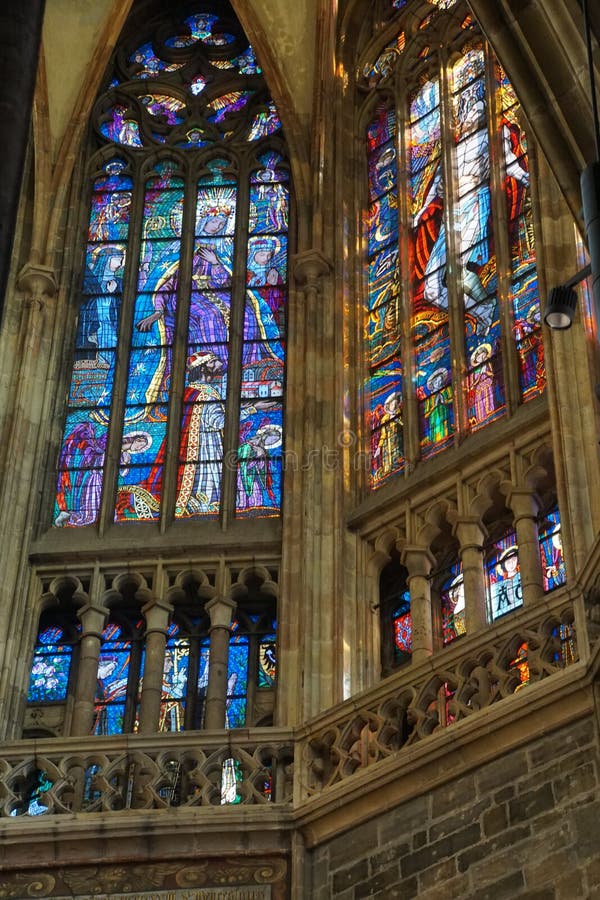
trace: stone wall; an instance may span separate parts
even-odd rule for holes
[[[429,900],[527,898],[531,900],[577,900],[600,898],[600,800],[598,796],[598,745],[594,721],[590,717],[540,739],[435,790],[380,815],[309,852],[306,896],[314,900],[358,900],[365,897]]]

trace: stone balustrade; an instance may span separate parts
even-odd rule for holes
[[[485,631],[465,636],[428,659],[409,664],[376,686],[296,729],[265,728],[161,734],[140,734],[18,741],[5,744],[0,751],[0,817],[48,814],[116,812],[126,809],[158,809],[172,807],[211,807],[231,804],[296,806],[345,782],[360,770],[378,765],[424,741],[429,748],[436,737],[462,720],[475,720],[489,707],[511,702],[512,696],[556,675],[589,654],[582,593],[563,587],[533,607],[525,607],[496,622]]]
[[[7,744],[0,755],[0,816],[110,812],[132,809],[158,809],[170,807],[214,806],[230,804],[290,804],[292,791],[293,747],[291,731],[271,729],[228,731],[225,745],[222,732],[151,735],[138,734],[104,737],[31,740]]]
[[[564,670],[582,655],[575,621],[578,599],[563,588],[532,609],[524,608],[473,636],[465,636],[431,658],[406,666],[376,687],[352,698],[331,712],[316,718],[297,734],[297,768],[307,797],[314,796],[391,757],[441,732],[462,720],[470,718],[538,682]]]

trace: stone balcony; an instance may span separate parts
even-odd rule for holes
[[[563,587],[530,608],[519,609],[478,634],[464,636],[422,663],[408,665],[377,685],[296,729],[262,728],[146,735],[29,740],[6,743],[0,751],[0,826],[8,864],[12,841],[45,845],[54,830],[80,841],[83,822],[116,847],[120,835],[138,829],[145,834],[163,829],[171,820],[183,847],[200,831],[209,843],[211,834],[248,832],[256,842],[260,833],[278,834],[277,844],[299,824],[309,846],[369,815],[374,803],[386,807],[446,781],[544,731],[581,716],[591,706],[595,632],[592,584],[587,605],[581,588]]]

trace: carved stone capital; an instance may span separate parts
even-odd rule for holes
[[[152,596],[141,609],[146,621],[146,635],[152,632],[159,632],[165,634],[167,633],[170,614],[173,612],[173,606],[166,601]]]
[[[23,267],[17,278],[17,288],[26,296],[28,303],[37,303],[41,308],[46,300],[54,296],[57,291],[57,284],[54,269],[48,266],[28,262]]]
[[[481,550],[488,535],[487,529],[483,524],[478,516],[470,516],[456,516],[453,528],[453,535],[456,536],[459,542],[461,552],[467,549],[475,548]]]
[[[332,263],[318,250],[309,250],[295,255],[292,260],[294,277],[297,283],[302,286],[304,290],[310,290],[317,291],[321,290],[322,278],[332,270]]]
[[[525,488],[518,488],[510,491],[507,496],[507,502],[513,514],[513,518],[515,523],[520,519],[536,519],[539,511],[540,506],[539,501],[535,492]]]
[[[81,622],[83,627],[83,636],[95,636],[100,638],[110,611],[107,607],[100,605],[95,605],[90,603],[78,609],[77,615]]]
[[[432,569],[435,564],[435,558],[429,549],[416,546],[407,546],[402,550],[401,557],[402,564],[407,568],[409,580],[414,577],[422,577],[427,578],[430,574]]]
[[[230,598],[220,597],[215,597],[205,605],[205,610],[210,614],[211,629],[216,628],[221,628],[230,629],[233,615],[237,606],[236,602]]]

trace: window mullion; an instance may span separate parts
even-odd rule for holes
[[[510,301],[510,283],[511,257],[508,239],[509,228],[506,202],[504,190],[504,158],[501,130],[498,126],[501,114],[497,107],[498,94],[495,88],[494,65],[494,57],[486,44],[486,79],[489,102],[489,114],[488,118],[490,155],[492,161],[490,183],[494,241],[496,256],[497,288],[497,301],[499,305],[500,335],[506,406],[508,415],[512,415],[519,404],[520,396],[520,389],[518,377],[518,362],[516,346],[513,336],[513,322],[512,305]]]
[[[464,308],[460,258],[460,250],[457,239],[457,218],[455,210],[458,195],[453,118],[453,100],[449,82],[449,70],[447,49],[441,53],[440,68],[440,111],[445,200],[444,205],[447,265],[446,272],[448,299],[448,323],[452,364],[452,391],[457,424],[454,437],[455,445],[466,430],[467,418],[463,392],[463,374],[465,370],[464,331]]]
[[[140,165],[132,164],[134,183],[131,214],[128,236],[116,354],[115,374],[103,482],[102,500],[98,524],[100,537],[114,523],[117,473],[120,461],[126,390],[127,386],[137,283],[145,197],[146,183],[140,172]]]
[[[195,238],[195,220],[197,183],[189,174],[185,180],[179,270],[179,281],[177,294],[175,330],[172,351],[172,369],[168,413],[165,456],[161,502],[160,533],[164,533],[173,518],[176,490],[182,410],[182,400],[187,357],[189,312],[191,300],[192,266]]]
[[[247,166],[243,166],[239,173],[237,189],[237,210],[234,249],[234,261],[232,277],[227,384],[227,399],[223,438],[223,462],[221,488],[220,521],[222,529],[226,530],[235,510],[237,475],[237,452],[239,441],[240,396],[242,371],[242,357],[246,286],[248,228],[249,191]]]
[[[410,240],[409,236],[412,224],[410,218],[408,163],[407,121],[409,93],[405,81],[396,94],[398,173],[397,177],[399,225],[399,261],[401,285],[400,289],[401,305],[399,319],[401,334],[401,358],[402,362],[404,423],[403,427],[404,451],[406,463],[405,472],[409,474],[420,456],[420,444],[418,410],[415,388],[415,362],[413,352],[412,325],[412,316],[410,258]]]
[[[192,635],[191,628],[188,639],[189,643],[189,651],[188,674],[185,697],[184,724],[184,731],[192,730],[200,725],[195,725],[199,701],[198,694],[198,684],[201,634]]]

